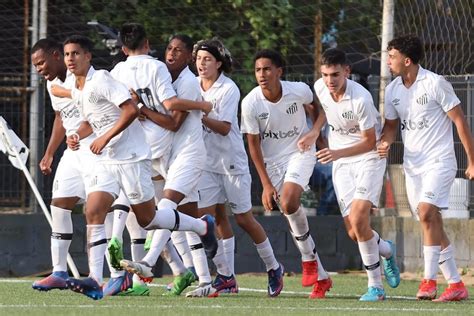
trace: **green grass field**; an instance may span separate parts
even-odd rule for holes
[[[312,315],[316,314],[329,315],[392,315],[396,314],[415,315],[474,315],[474,299],[458,303],[437,303],[425,301],[416,301],[414,297],[418,285],[417,281],[403,281],[397,289],[385,288],[388,296],[387,301],[374,303],[360,303],[357,298],[366,290],[366,279],[363,275],[353,274],[332,275],[334,286],[325,300],[309,300],[308,296],[311,288],[302,288],[300,284],[300,276],[285,276],[285,287],[279,298],[267,298],[266,293],[266,275],[239,275],[238,279],[240,290],[239,294],[223,295],[217,298],[203,298],[165,297],[161,295],[165,290],[164,285],[172,280],[170,276],[154,280],[149,297],[108,297],[99,301],[94,301],[84,296],[67,290],[63,291],[38,292],[31,289],[31,284],[34,279],[0,279],[0,315],[130,315],[134,316],[149,315],[219,315],[223,316],[238,315]],[[470,286],[470,294],[474,296],[474,289]]]

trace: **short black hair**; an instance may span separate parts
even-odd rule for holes
[[[233,59],[230,52],[224,45],[220,39],[216,37],[211,38],[213,39],[201,40],[196,43],[193,48],[193,60],[196,60],[197,53],[199,50],[203,50],[207,51],[213,55],[216,59],[216,60],[221,62],[222,64],[219,70],[229,74],[232,70]]]
[[[93,47],[93,43],[88,37],[81,35],[71,35],[64,41],[63,46],[67,45],[68,44],[77,44],[83,49],[87,52],[92,52]]]
[[[35,43],[31,49],[31,54],[33,54],[38,51],[42,50],[47,53],[52,53],[55,51],[57,51],[62,54],[63,53],[62,44],[49,38],[44,38],[39,40]]]
[[[147,35],[145,29],[143,25],[139,23],[126,23],[122,25],[120,32],[120,39],[123,45],[127,48],[133,51],[142,48],[145,43],[147,39]]]
[[[331,66],[340,65],[344,66],[348,65],[348,63],[345,52],[343,50],[336,48],[331,48],[324,51],[321,58],[321,65],[328,66],[333,65]]]
[[[389,41],[388,45],[387,50],[396,49],[402,54],[411,59],[414,64],[418,64],[421,59],[423,58],[424,54],[424,50],[423,45],[421,41],[417,36],[411,35],[404,35],[395,38]]]
[[[280,68],[284,68],[285,66],[285,61],[281,54],[277,51],[272,49],[262,49],[255,54],[254,59],[253,58],[254,64],[258,59],[265,58],[270,59],[272,63],[273,64],[277,67]]]
[[[183,34],[175,34],[171,36],[168,42],[170,42],[175,39],[179,40],[185,44],[186,49],[190,52],[194,51],[193,50],[194,42],[190,36]]]

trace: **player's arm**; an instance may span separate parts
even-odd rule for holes
[[[226,121],[222,121],[215,119],[211,118],[208,116],[204,116],[202,119],[202,123],[207,127],[213,131],[223,136],[227,136],[231,129],[231,123]]]
[[[152,121],[156,124],[168,130],[175,132],[177,132],[188,115],[188,111],[171,111],[171,115],[161,113],[150,109],[145,106],[140,108],[140,114],[144,115],[148,119]]]
[[[324,111],[319,103],[319,102],[314,101],[309,105],[305,105],[305,108],[308,109],[310,118],[314,119],[313,120],[313,125],[311,130],[300,138],[298,142],[298,148],[302,151],[306,151],[310,149],[312,145],[314,145],[319,136],[321,129],[327,121],[326,116]]]
[[[56,111],[51,135],[47,148],[44,155],[39,164],[40,169],[43,174],[46,175],[50,174],[52,171],[51,166],[53,161],[54,155],[59,146],[63,142],[65,135],[65,130],[63,126],[61,117],[60,112]]]
[[[354,145],[349,147],[336,150],[327,148],[322,149],[316,153],[316,158],[317,156],[319,162],[326,164],[344,157],[348,157],[357,155],[365,153],[370,151],[376,148],[376,136],[375,127],[365,130],[361,131],[361,140]]]
[[[72,94],[70,89],[67,89],[58,85],[53,84],[52,86],[51,84],[51,92],[55,97],[64,98],[72,98]]]
[[[80,139],[86,138],[87,137],[93,133],[92,127],[90,125],[87,121],[82,121],[81,124],[77,130],[72,134],[67,136],[66,142],[69,148],[73,150],[78,150],[80,146],[80,142],[79,144]]]
[[[250,156],[255,166],[261,182],[263,188],[262,197],[262,203],[266,211],[271,211],[273,208],[273,200],[278,201],[278,194],[272,183],[270,178],[266,170],[262,152],[260,144],[260,134],[247,134],[248,146]]]
[[[167,110],[178,111],[200,110],[207,114],[212,110],[212,103],[205,101],[194,101],[185,99],[181,99],[176,97],[172,97],[163,101],[162,102],[164,106]]]
[[[391,119],[385,119],[384,128],[383,126],[381,139],[379,144],[377,147],[377,151],[380,157],[383,158],[387,158],[389,153],[389,150],[391,145],[396,139],[396,138],[398,131],[399,119],[389,120]]]
[[[448,117],[452,120],[456,127],[459,137],[464,148],[467,156],[468,162],[467,168],[465,174],[468,179],[474,179],[474,144],[472,135],[462,109],[460,105],[454,106],[454,108],[447,112]]]
[[[137,118],[139,114],[139,110],[136,104],[130,98],[119,105],[122,111],[118,120],[109,130],[99,137],[98,137],[91,143],[90,147],[91,151],[95,154],[100,154],[103,148],[108,144],[111,139],[120,133],[124,130]]]

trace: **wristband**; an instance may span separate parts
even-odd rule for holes
[[[137,105],[140,110],[144,105],[142,102],[139,102]]]
[[[76,132],[73,133],[68,136],[75,136],[77,139],[78,142],[80,139],[80,137],[78,133]]]

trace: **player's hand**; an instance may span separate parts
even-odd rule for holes
[[[135,104],[137,104],[143,101],[141,99],[134,89],[130,88],[129,90],[132,101],[134,101]]]
[[[317,151],[315,155],[320,163],[325,164],[335,161],[340,158],[340,157],[337,150],[332,150],[328,148],[324,148],[323,150]]]
[[[465,175],[467,179],[472,180],[474,179],[474,165],[470,164],[469,163],[465,172]]]
[[[101,136],[96,138],[91,144],[90,147],[90,149],[94,154],[99,155],[101,154],[104,147],[108,144],[109,140],[106,136],[105,134]]]
[[[278,200],[278,194],[275,188],[271,185],[263,187],[262,198],[262,204],[266,212],[269,212],[273,210],[273,201],[277,202]]]
[[[69,148],[74,151],[78,150],[80,146],[79,140],[79,136],[76,134],[71,134],[73,135],[69,135],[66,139],[66,143]]]
[[[205,115],[209,114],[212,110],[213,108],[213,104],[209,102],[205,101],[204,100],[203,105],[202,111],[203,111]]]
[[[305,134],[298,140],[298,141],[297,145],[300,151],[303,152],[310,150],[313,145],[315,145],[316,140],[319,136],[319,132],[309,132]]]
[[[44,175],[48,175],[51,174],[52,170],[51,167],[53,160],[53,156],[49,155],[45,155],[40,162],[39,165],[41,171]]]
[[[385,141],[381,141],[379,145],[377,145],[377,152],[380,158],[388,158],[390,147],[390,145]]]

